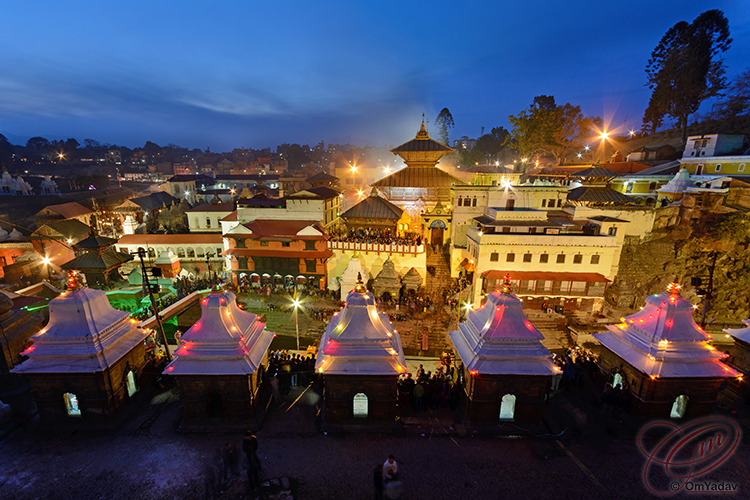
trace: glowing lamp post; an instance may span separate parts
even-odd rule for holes
[[[300,305],[300,301],[296,298],[296,286],[295,289],[295,298],[292,303],[294,308],[295,314],[295,319],[296,339],[297,349],[299,352],[300,348],[299,334],[298,319],[298,310]]]

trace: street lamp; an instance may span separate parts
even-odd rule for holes
[[[300,301],[296,298],[297,290],[295,284],[295,297],[292,304],[294,308],[295,314],[295,320],[296,338],[297,350],[300,351],[299,329],[298,324],[298,309],[300,305]]]
[[[607,140],[609,137],[609,132],[605,131],[604,131],[600,133],[600,139],[603,141]]]

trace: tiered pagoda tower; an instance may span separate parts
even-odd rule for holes
[[[175,351],[173,360],[163,372],[175,377],[184,411],[183,428],[199,427],[211,424],[226,425],[237,424],[247,426],[256,412],[259,393],[267,363],[267,354],[274,335],[265,329],[266,324],[259,321],[257,315],[239,310],[234,293],[215,291],[201,301],[202,312],[201,317],[182,337],[180,347]]]
[[[721,361],[724,356],[709,344],[710,337],[693,320],[694,305],[680,295],[681,286],[675,282],[669,285],[665,293],[650,296],[646,298],[646,304],[639,312],[623,318],[620,324],[607,326],[608,332],[593,335],[604,346],[600,358],[600,366],[612,379],[613,385],[621,382],[635,414],[650,418],[690,418],[710,413],[723,380],[742,375]]]
[[[324,420],[327,427],[350,424],[395,424],[397,401],[397,378],[407,371],[400,337],[389,320],[387,314],[378,311],[374,296],[368,292],[360,279],[355,288],[346,298],[346,307],[334,316],[322,338],[316,362],[316,370],[324,376]]]
[[[478,310],[469,312],[466,321],[458,324],[459,330],[448,333],[464,369],[467,413],[472,423],[489,424],[505,421],[535,422],[541,420],[541,411],[547,383],[559,370],[549,358],[550,352],[542,345],[543,335],[529,322],[523,311],[523,302],[511,293],[510,277],[506,276],[501,290],[489,294],[486,303]]]

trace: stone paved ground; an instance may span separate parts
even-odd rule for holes
[[[310,389],[300,397],[302,389],[297,387],[278,405],[272,405],[258,434],[264,479],[289,477],[295,499],[372,499],[372,470],[390,454],[397,456],[404,488],[403,499],[568,498],[640,498],[649,496],[641,480],[645,459],[636,447],[636,431],[640,425],[619,414],[607,424],[595,400],[585,389],[558,393],[544,412],[550,428],[511,428],[510,436],[461,433],[459,429],[446,429],[445,419],[422,413],[421,420],[394,433],[345,435],[317,432],[314,421],[319,396]],[[240,443],[243,433],[179,434],[173,430],[179,415],[179,405],[163,395],[164,409],[152,423],[153,406],[142,407],[127,425],[111,435],[42,433],[32,425],[0,442],[0,499],[160,499],[249,498],[242,472],[223,488],[218,487],[220,472],[219,450],[226,441]],[[708,476],[712,479],[737,482],[745,492],[750,490],[750,448],[743,442],[732,458]],[[747,429],[750,417],[746,406],[738,407],[733,415]]]

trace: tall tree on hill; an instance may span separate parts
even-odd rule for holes
[[[750,70],[749,68],[735,78],[729,88],[725,98],[716,105],[717,111],[715,119],[719,120],[724,125],[730,130],[742,128],[745,122],[750,119]]]
[[[700,15],[691,23],[681,21],[668,30],[652,53],[646,68],[647,78],[647,85],[653,92],[644,116],[644,124],[653,131],[657,128],[665,115],[676,119],[678,127],[682,129],[683,141],[686,141],[688,118],[698,110],[702,102],[711,97],[717,96],[726,84],[724,63],[720,55],[731,46],[728,21],[721,10],[708,10]]]
[[[439,142],[449,147],[450,147],[449,140],[449,130],[454,127],[454,120],[448,108],[443,108],[437,116],[435,123],[438,128]]]

